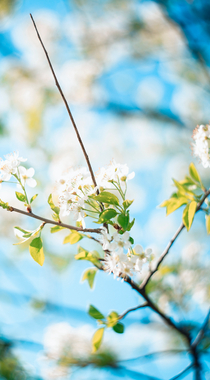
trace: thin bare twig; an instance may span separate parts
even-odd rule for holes
[[[149,281],[155,272],[157,272],[158,269],[160,265],[168,253],[171,247],[181,232],[185,227],[183,223],[182,223],[173,237],[170,241],[158,260],[153,270],[149,271],[148,274],[142,282],[140,286],[140,289],[145,289]],[[210,195],[210,189],[206,191],[203,197],[197,206],[196,212],[199,211],[206,198]]]
[[[81,147],[87,163],[91,176],[94,185],[96,188],[97,184],[95,178],[90,161],[87,153],[83,143],[77,127],[74,119],[67,101],[65,96],[61,88],[54,70],[50,59],[47,51],[42,40],[32,15],[31,13],[30,15],[39,40],[46,56],[49,65],[55,81],[55,83],[58,89],[66,107],[69,116],[77,136],[79,143]]]
[[[141,360],[148,359],[152,359],[154,355],[155,356],[164,355],[179,354],[183,354],[189,352],[189,350],[185,350],[171,349],[172,350],[168,350],[158,351],[154,352],[139,356],[134,358],[120,360],[117,362],[127,362]]]
[[[208,313],[200,330],[193,342],[192,345],[193,346],[195,347],[198,346],[204,336],[205,332],[205,331],[207,328],[210,321],[210,308],[208,312]]]
[[[101,229],[100,228],[96,229],[87,228],[83,228],[70,225],[60,222],[56,222],[56,221],[45,218],[35,214],[31,212],[30,213],[13,207],[11,207],[7,210],[11,212],[16,212],[27,216],[32,218],[37,219],[42,221],[46,224],[51,224],[73,230],[80,232],[84,232],[99,233],[97,234],[101,233]]]
[[[191,364],[187,367],[177,375],[169,380],[175,380],[183,377],[184,374],[185,376],[187,372],[192,369],[194,365],[192,364]]]
[[[147,302],[143,304],[133,308],[129,309],[119,316],[118,319],[119,320],[123,319],[127,314],[133,311],[135,311],[139,309],[144,308],[148,306],[149,306]]]

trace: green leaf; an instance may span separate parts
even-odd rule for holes
[[[105,318],[103,314],[99,312],[99,310],[97,309],[92,305],[89,306],[88,314],[93,318],[97,320],[100,320]]]
[[[109,192],[104,191],[99,194],[100,195],[95,196],[91,196],[93,199],[103,203],[115,205],[119,205],[119,200],[116,195],[113,194]]]
[[[38,264],[42,266],[44,262],[45,257],[44,256],[42,241],[40,237],[36,237],[38,238],[33,239],[29,246],[29,251],[32,257]]]
[[[124,333],[124,325],[120,322],[117,323],[117,324],[113,326],[113,330],[117,333],[121,334]]]
[[[82,278],[82,282],[83,281],[87,280],[89,285],[91,289],[93,288],[95,276],[97,271],[97,269],[93,268],[89,268],[91,269],[87,269],[84,273]]]
[[[206,220],[206,224],[207,234],[210,234],[210,215],[207,215],[205,216]]]
[[[104,211],[103,211],[100,216],[98,222],[99,223],[105,223],[116,216],[117,214],[116,210],[112,209],[108,209]]]
[[[186,198],[186,196],[190,199],[192,199],[192,195],[194,195],[194,192],[188,188],[184,185],[183,185],[179,182],[174,179],[173,180],[174,183],[181,195],[184,195]]]
[[[98,329],[93,336],[92,341],[92,353],[94,353],[100,348],[102,341],[104,333],[105,328],[104,327],[99,329]]]
[[[107,327],[114,327],[118,322],[119,314],[116,312],[114,311],[110,313],[107,317]]]
[[[51,231],[50,229],[51,233],[55,233],[63,229],[64,229],[64,227],[58,226],[53,226],[52,228],[51,226]]]
[[[190,175],[193,179],[194,180],[199,183],[201,183],[201,179],[198,172],[197,171],[193,163],[191,163],[189,167],[189,171]]]
[[[98,267],[101,267],[101,262],[97,259],[101,257],[97,251],[92,251],[90,252],[81,247],[79,247],[78,250],[78,254],[75,255],[75,259],[78,260],[85,260],[89,261]]]
[[[0,207],[2,207],[4,209],[10,210],[11,208],[8,203],[3,202],[0,198]]]
[[[30,203],[30,204],[37,198],[38,194],[35,194],[32,198],[31,196]]]
[[[188,203],[188,199],[185,197],[182,196],[178,198],[173,197],[171,198],[170,199],[167,204],[166,209],[166,215],[168,215],[170,214],[179,208],[183,205]]]
[[[23,194],[19,192],[15,192],[17,199],[22,202],[26,202],[26,196]]]
[[[130,231],[133,226],[135,222],[135,217],[129,224],[128,222],[127,231]]]
[[[66,243],[74,244],[81,240],[81,238],[82,240],[84,236],[76,231],[74,231],[72,232],[64,238],[63,244],[68,244]]]
[[[127,210],[133,202],[135,200],[124,200],[126,201],[122,201],[124,202],[122,203],[125,211],[126,210]]]
[[[55,214],[59,215],[60,209],[60,208],[55,206],[52,199],[52,194],[50,194],[48,199],[48,203],[50,206],[52,210],[52,212],[53,210]]]
[[[129,222],[129,213],[125,214],[127,215],[123,214],[118,215],[118,216],[117,220],[121,227],[125,230],[127,229]]]
[[[134,243],[134,239],[130,236],[128,240],[130,241],[133,246]]]
[[[193,201],[189,203],[188,204],[185,208],[183,212],[183,214],[182,219],[185,226],[188,232],[190,230],[194,217],[196,211],[197,205],[198,204],[194,201]]]

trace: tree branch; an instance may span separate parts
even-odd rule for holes
[[[39,40],[46,56],[49,65],[55,81],[55,83],[58,89],[66,107],[69,116],[77,136],[79,143],[81,147],[87,163],[91,176],[94,185],[96,188],[97,184],[95,178],[90,161],[83,143],[77,127],[74,119],[67,101],[65,96],[61,88],[54,70],[48,54],[37,28],[36,24],[33,18],[32,14],[30,14],[30,15]]]
[[[158,269],[160,265],[168,253],[171,247],[181,232],[185,227],[183,223],[182,223],[173,237],[170,241],[158,260],[153,270],[150,270],[148,274],[142,282],[140,286],[140,289],[144,290],[153,275]],[[199,211],[206,198],[210,195],[210,189],[206,191],[205,191],[204,195],[202,199],[198,204],[196,210],[196,212]]]
[[[187,375],[186,374],[189,370],[193,368],[193,364],[192,363],[177,375],[169,380],[175,380],[183,377],[183,375]]]
[[[73,230],[80,232],[84,232],[99,233],[97,234],[101,233],[101,229],[100,228],[96,229],[87,228],[83,228],[70,225],[60,222],[56,222],[56,221],[45,218],[35,214],[31,212],[30,213],[13,207],[11,207],[7,210],[11,212],[16,212],[27,216],[32,218],[37,219],[42,221],[46,224],[51,224]]]
[[[208,313],[204,321],[203,325],[200,330],[193,342],[192,345],[193,347],[197,347],[201,341],[204,336],[205,332],[206,328],[207,329],[210,319],[210,308],[208,312]]]
[[[143,355],[133,358],[120,360],[117,362],[127,362],[139,360],[148,359],[152,359],[153,356],[165,355],[178,354],[184,354],[188,352],[188,350],[184,350],[173,349],[169,350],[166,350],[153,352]]]
[[[129,309],[119,316],[118,319],[119,320],[123,319],[127,314],[133,311],[149,306],[147,302],[143,304],[133,308]]]

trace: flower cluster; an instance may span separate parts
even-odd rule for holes
[[[81,222],[84,228],[84,219],[88,214],[95,213],[99,213],[100,209],[99,205],[93,203],[93,202],[89,197],[92,195],[97,194],[97,190],[103,191],[103,190],[108,188],[119,192],[121,196],[124,196],[126,191],[126,181],[133,178],[135,174],[134,172],[130,173],[127,165],[118,164],[113,160],[107,168],[101,168],[95,175],[97,186],[94,186],[89,171],[84,167],[77,169],[71,169],[59,178],[57,182],[56,191],[61,214],[63,216],[71,214],[74,220]]]
[[[86,203],[88,204],[88,196],[96,193],[97,189],[92,183],[92,180],[89,173],[87,169],[83,167],[75,170],[71,169],[58,180],[57,185],[58,201],[60,209],[61,215],[65,216],[66,215],[72,214],[74,220],[82,222],[83,226],[84,226],[85,211]]]
[[[198,125],[195,129],[193,134],[193,138],[195,142],[193,144],[193,151],[195,155],[199,157],[204,167],[205,168],[210,167],[210,125]]]
[[[137,245],[132,249],[131,245],[130,236],[128,231],[122,234],[115,232],[112,237],[107,233],[105,227],[102,231],[102,236],[101,241],[103,249],[107,251],[105,258],[104,265],[104,270],[109,273],[113,273],[115,278],[125,275],[132,276],[136,272],[141,272],[143,264],[147,262],[151,261],[152,255],[152,249],[149,248],[144,251],[143,247],[141,245]],[[127,254],[123,253],[127,249]]]
[[[36,183],[35,179],[32,178],[34,174],[34,170],[33,168],[27,169],[19,164],[21,164],[21,162],[24,162],[28,160],[19,156],[19,152],[16,152],[5,155],[5,159],[4,161],[1,157],[0,160],[0,182],[9,181],[12,175],[13,176],[19,181],[17,182],[21,183],[21,185],[25,187],[25,183],[26,184],[31,187],[35,187]]]

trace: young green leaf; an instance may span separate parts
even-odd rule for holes
[[[0,207],[2,207],[4,209],[10,210],[11,208],[8,203],[3,202],[0,198]]]
[[[78,260],[85,260],[89,261],[95,265],[95,266],[100,267],[101,267],[101,264],[99,260],[98,259],[100,256],[98,252],[96,251],[92,251],[90,252],[81,247],[78,248],[78,252],[75,256],[75,259]]]
[[[23,194],[19,192],[15,192],[17,199],[22,202],[26,202],[26,196]]]
[[[110,313],[107,317],[107,327],[111,327],[115,326],[118,322],[119,314],[116,312],[114,311]]]
[[[206,224],[207,234],[210,234],[210,215],[207,215],[205,216],[206,220]]]
[[[110,219],[114,218],[117,214],[116,210],[112,209],[108,209],[104,211],[103,211],[100,216],[98,222],[99,223],[105,223],[109,221]]]
[[[182,196],[178,198],[174,197],[170,198],[166,206],[166,215],[168,215],[170,214],[179,208],[183,205],[188,203],[188,199],[185,197]]]
[[[64,238],[63,244],[68,244],[66,243],[75,244],[82,239],[83,239],[84,235],[81,234],[76,231],[74,231],[72,232]]]
[[[97,320],[100,320],[105,318],[103,314],[99,312],[99,310],[97,309],[92,305],[89,306],[88,314],[93,318]]]
[[[188,204],[185,208],[183,212],[183,214],[182,219],[185,226],[188,232],[190,230],[194,217],[196,211],[197,205],[198,204],[194,201],[193,201],[189,203]]]
[[[118,215],[118,216],[117,220],[120,226],[125,230],[127,229],[129,222],[129,213],[125,214],[122,214]]]
[[[92,341],[92,353],[94,353],[100,348],[102,341],[104,333],[105,328],[104,327],[99,329],[98,329],[93,336]]]
[[[193,179],[194,180],[199,183],[201,184],[201,179],[198,172],[197,171],[193,163],[191,163],[189,167],[189,171],[190,175]]]
[[[117,324],[113,326],[113,330],[117,333],[122,334],[124,331],[124,325],[120,322],[117,323]]]
[[[104,191],[100,193],[96,196],[91,196],[91,197],[99,202],[106,203],[106,204],[119,205],[119,200],[116,195],[113,194],[109,192]]]
[[[83,281],[87,280],[90,287],[92,290],[94,283],[94,281],[97,270],[96,268],[90,268],[86,270],[83,275],[82,280]]]
[[[58,226],[54,226],[52,227],[51,227],[50,231],[52,232],[50,233],[55,233],[63,229],[64,229],[64,227]]]
[[[30,204],[37,198],[38,194],[35,194],[35,195],[31,197],[30,202]]]
[[[127,210],[133,202],[135,200],[126,200],[122,202],[124,203],[123,204],[124,210]]]
[[[130,231],[133,226],[135,222],[135,217],[129,224],[128,222],[127,231]]]
[[[48,203],[50,206],[52,210],[52,212],[53,210],[55,214],[59,215],[60,209],[60,208],[55,206],[52,199],[52,194],[50,194],[48,199]]]
[[[29,251],[32,257],[38,264],[42,266],[44,262],[45,257],[44,256],[42,241],[40,237],[36,237],[38,238],[33,239],[29,246]]]

